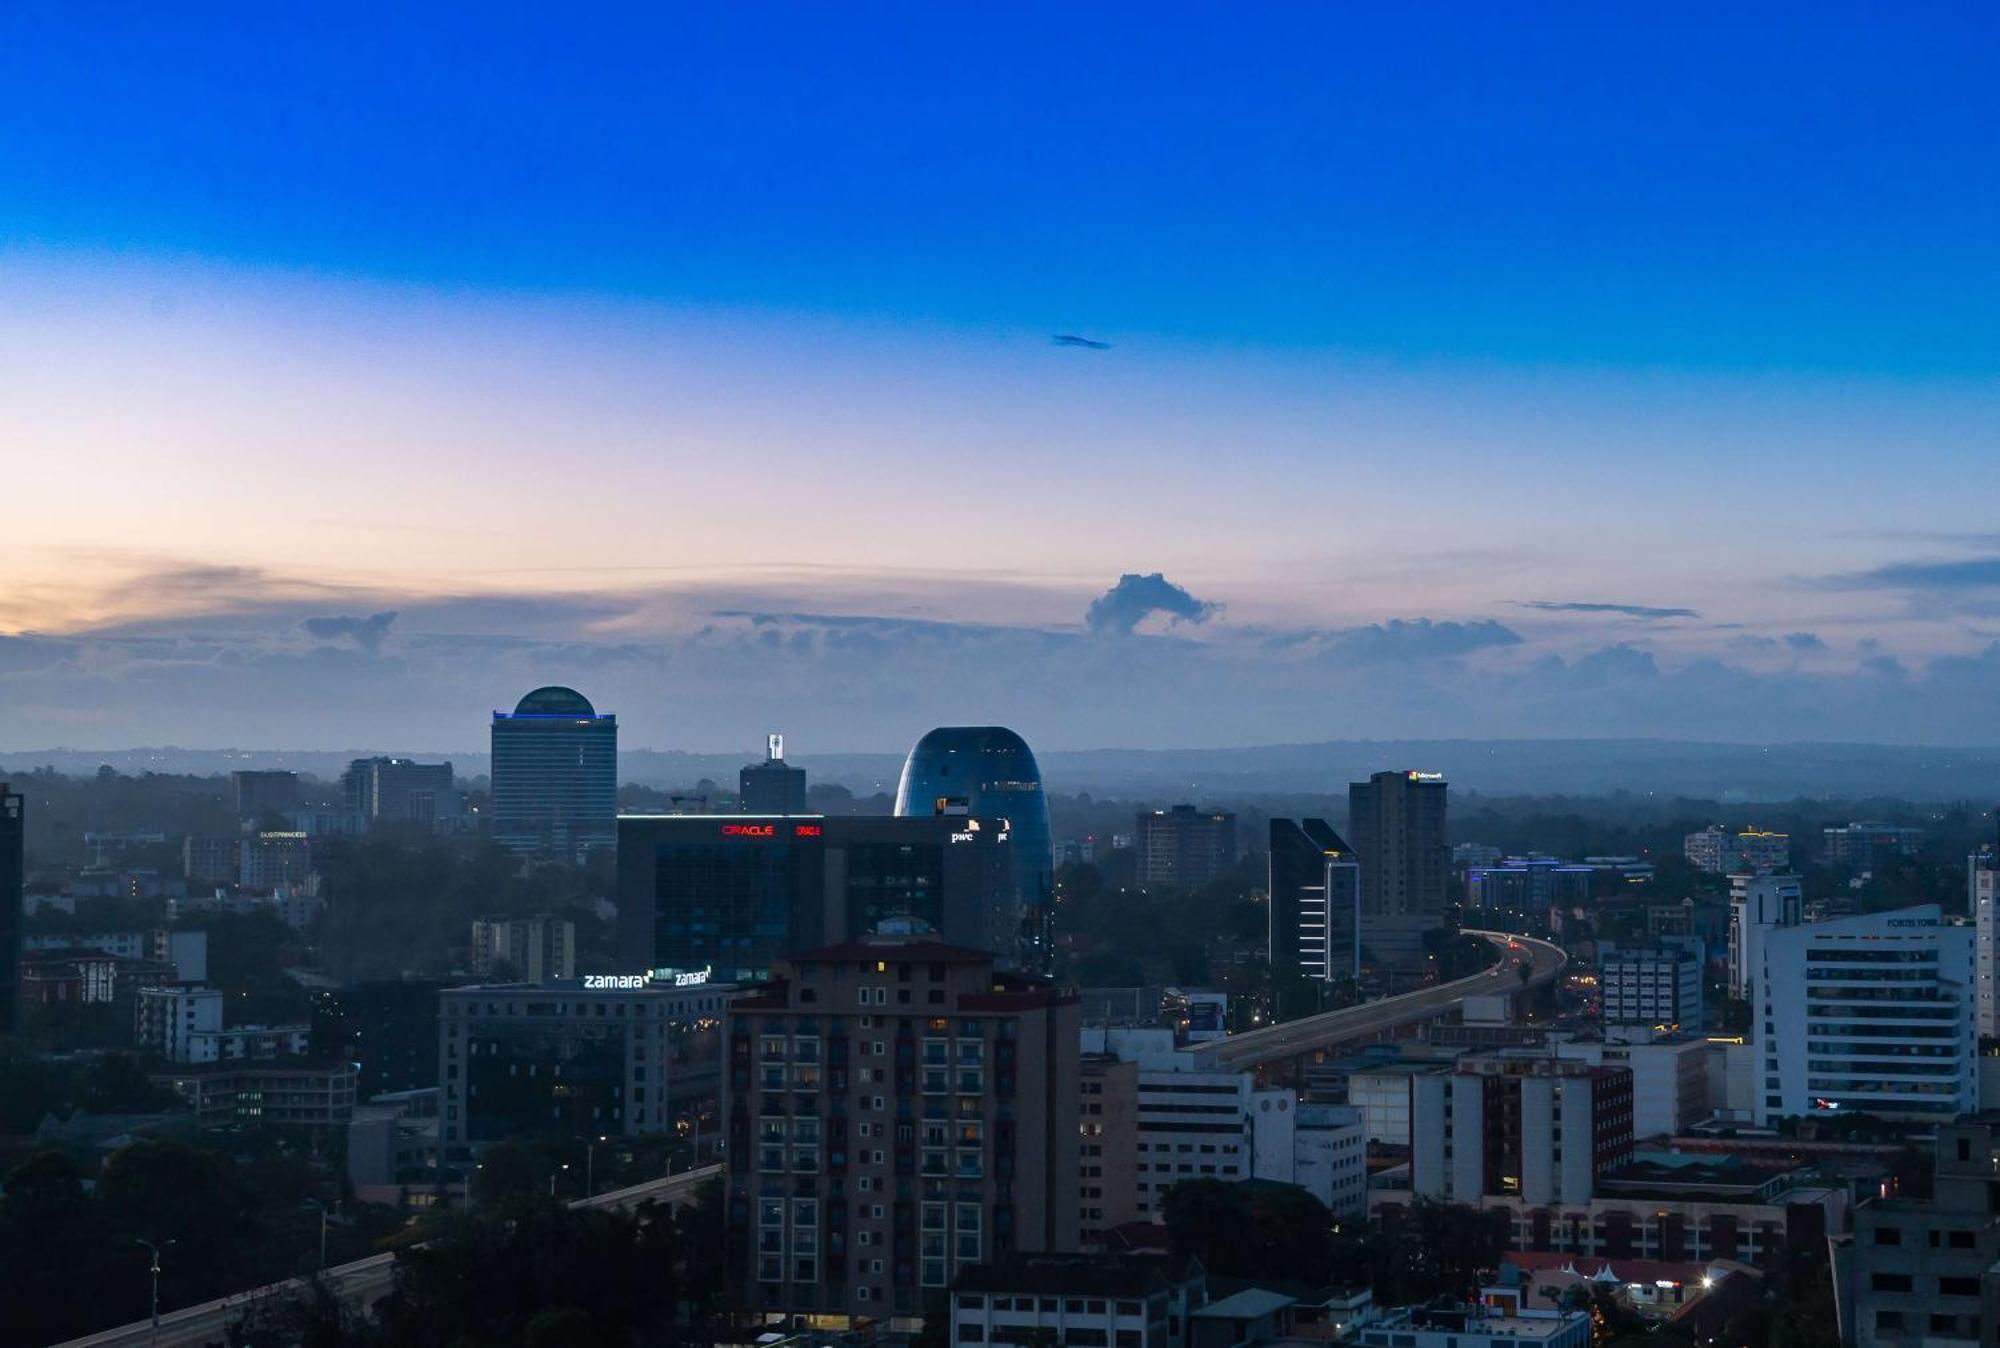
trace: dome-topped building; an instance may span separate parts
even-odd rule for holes
[[[492,725],[492,835],[501,845],[524,857],[577,860],[591,850],[616,846],[617,731],[615,715],[597,713],[589,699],[568,686],[538,687],[521,698],[512,713],[494,711]]]
[[[964,814],[1008,820],[1021,915],[1021,963],[1028,968],[1047,969],[1052,957],[1053,867],[1049,817],[1038,764],[1031,749],[1017,733],[1002,726],[940,727],[924,735],[911,750],[901,774],[895,809],[899,816]]]
[[[535,689],[520,699],[513,714],[517,716],[573,716],[586,718],[595,717],[595,709],[588,699],[574,689],[557,685],[550,685]]]

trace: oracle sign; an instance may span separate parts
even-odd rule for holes
[[[730,837],[770,838],[775,836],[775,825],[767,823],[727,823],[720,826],[721,836]]]

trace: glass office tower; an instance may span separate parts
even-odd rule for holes
[[[1019,962],[1024,968],[1046,971],[1052,963],[1053,863],[1049,816],[1038,765],[1028,745],[1012,730],[999,726],[937,728],[924,735],[910,752],[901,776],[895,808],[899,816],[966,815],[1007,820],[1012,837],[1016,884],[1021,920]]]
[[[616,845],[617,731],[615,715],[596,713],[591,703],[573,689],[551,685],[534,690],[521,699],[513,713],[494,711],[491,734],[492,836],[502,845],[520,856],[574,860],[596,848]]]

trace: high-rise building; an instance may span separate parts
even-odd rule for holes
[[[598,976],[577,980],[469,986],[441,990],[438,1057],[444,1110],[440,1132],[450,1160],[461,1161],[488,1142],[539,1134],[569,1137],[657,1134],[674,1127],[677,1108],[712,1098],[720,1064],[720,1021],[730,986],[637,976]]]
[[[619,930],[628,968],[712,969],[717,978],[750,982],[765,975],[782,956],[862,936],[886,923],[915,921],[953,944],[993,952],[1006,967],[1018,961],[1020,923],[1013,853],[1023,845],[1002,820],[981,817],[625,815],[618,818]]]
[[[1752,1113],[1759,1127],[1786,1117],[1856,1113],[1939,1123],[1978,1107],[1973,928],[1946,922],[1936,904],[1883,913],[1764,928],[1758,941],[1751,1019],[1756,1079]]]
[[[415,824],[437,833],[455,832],[463,826],[465,813],[462,793],[455,786],[452,764],[422,764],[406,758],[376,757],[353,760],[343,774],[342,785],[350,827],[359,832],[400,824]]]
[[[1211,883],[1236,862],[1236,817],[1232,812],[1198,811],[1191,805],[1177,805],[1168,810],[1145,811],[1136,816],[1135,829],[1139,883],[1145,887],[1194,888]]]
[[[470,955],[472,973],[485,979],[504,966],[512,971],[511,979],[534,983],[575,977],[575,923],[545,912],[525,917],[488,917],[476,919],[472,925]]]
[[[773,732],[767,738],[767,758],[763,763],[744,766],[739,772],[739,796],[742,810],[747,814],[770,815],[804,814],[807,807],[807,786],[805,770],[785,763],[783,736]]]
[[[261,826],[270,815],[285,815],[302,807],[303,795],[298,774],[290,771],[262,770],[239,770],[232,773],[235,796],[237,820],[250,820]]]
[[[545,686],[523,696],[512,713],[494,711],[491,731],[492,837],[503,846],[520,856],[575,860],[596,849],[616,844],[617,788],[617,731],[615,715],[597,713],[587,698],[567,687]]]
[[[991,954],[922,939],[876,937],[807,952],[781,963],[772,982],[734,998],[726,1012],[725,1106],[729,1265],[743,1305],[757,1311],[878,1319],[918,1315],[965,1268],[1022,1252],[1075,1250],[1077,1241],[1079,1031],[1075,996],[1038,977],[997,971]]]
[[[1032,751],[1019,735],[1003,727],[940,727],[925,734],[912,749],[903,768],[896,799],[896,815],[912,817],[967,815],[1004,821],[1015,843],[1013,858],[1020,918],[1019,963],[1026,968],[1047,971],[1052,965],[1054,897],[1052,845],[1048,811],[1040,771]]]
[[[1775,928],[1797,925],[1803,918],[1802,884],[1796,875],[1737,875],[1733,877],[1728,959],[1729,990],[1732,1000],[1750,1000],[1751,986],[1761,966],[1761,948],[1765,933]]]
[[[1984,1039],[2000,1038],[2000,982],[1996,982],[1996,975],[2000,975],[2000,848],[1987,843],[1967,859],[1968,908],[1975,925],[1975,996],[1977,1033]]]
[[[11,1033],[17,1025],[21,1000],[21,962],[25,909],[24,900],[25,864],[24,797],[0,781],[0,1033]]]
[[[1358,859],[1346,842],[1321,818],[1295,820],[1274,818],[1270,821],[1268,863],[1268,957],[1273,974],[1301,973],[1315,979],[1354,979],[1359,975],[1361,877]]]
[[[1414,771],[1375,772],[1368,782],[1349,785],[1349,837],[1360,860],[1362,943],[1380,964],[1411,969],[1423,964],[1425,932],[1447,925],[1447,880],[1451,854],[1447,838],[1447,785],[1441,773]]]

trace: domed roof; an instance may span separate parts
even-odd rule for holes
[[[538,688],[522,697],[515,708],[515,715],[572,715],[582,717],[595,716],[594,707],[583,695],[568,687],[551,685]]]

